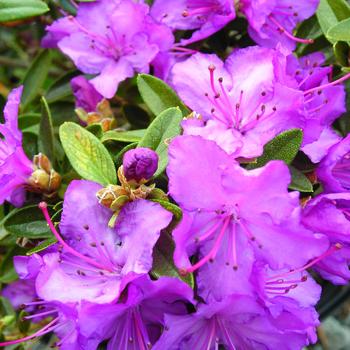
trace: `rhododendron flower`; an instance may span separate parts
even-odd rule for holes
[[[316,232],[325,234],[331,243],[334,253],[319,261],[313,268],[324,278],[329,280],[335,284],[345,284],[349,282],[350,278],[350,272],[349,268],[350,260],[350,227],[349,223],[350,217],[350,193],[337,193],[333,194],[327,194],[318,196],[308,202],[303,212],[303,224],[308,228]]]
[[[346,75],[338,80],[331,82],[330,77],[332,71],[332,67],[321,67],[325,62],[325,55],[317,52],[303,57],[298,60],[292,55],[288,56],[287,72],[290,76],[295,78],[296,83],[296,88],[304,92],[304,102],[303,106],[305,114],[306,123],[303,129],[303,142],[302,149],[310,158],[315,163],[319,162],[326,153],[329,148],[340,140],[340,136],[335,133],[331,127],[332,123],[345,112],[345,91],[344,86],[336,85],[350,77],[350,75]]]
[[[264,145],[279,133],[294,127],[303,127],[304,116],[297,112],[303,108],[303,93],[280,83],[280,67],[285,59],[281,59],[279,51],[255,47],[234,51],[224,63],[215,55],[196,54],[187,60],[174,66],[172,73],[172,83],[179,95],[190,108],[201,115],[203,120],[192,118],[184,122],[183,126],[185,134],[200,135],[216,142],[227,152],[237,157],[253,158],[262,154]]]
[[[191,37],[188,39],[182,39],[180,42],[181,45],[186,45],[206,38],[218,31],[235,18],[235,14],[234,1],[228,0],[156,0],[152,6],[151,11],[151,15],[160,22],[165,24],[174,29],[185,30],[195,30]]]
[[[35,285],[34,280],[28,279],[24,280],[18,280],[9,284],[2,290],[1,295],[7,298],[10,302],[14,309],[18,309],[24,304],[33,300],[36,296]]]
[[[191,288],[183,282],[177,279],[168,277],[162,277],[156,281],[151,281],[148,276],[143,276],[135,280],[128,285],[126,300],[115,304],[104,304],[100,305],[91,303],[84,303],[81,311],[79,317],[80,330],[84,338],[88,339],[89,350],[95,350],[100,342],[104,340],[108,340],[107,350],[118,349],[149,349],[159,337],[164,326],[164,314],[186,314],[187,310],[184,302],[191,301],[193,292]]]
[[[153,349],[157,350],[168,349],[166,350],[217,349],[221,345],[228,349],[275,349],[298,350],[309,344],[308,335],[300,331],[288,330],[282,331],[275,323],[268,311],[257,302],[254,298],[243,295],[235,294],[225,298],[219,302],[213,302],[207,305],[202,304],[198,306],[197,312],[193,314],[182,316],[169,315],[165,317],[166,328],[162,336]],[[279,324],[287,324],[290,320],[288,313],[281,312],[279,319]]]
[[[88,113],[91,112],[95,112],[98,104],[100,103],[103,98],[101,94],[97,92],[93,85],[83,76],[77,76],[72,79],[70,83],[73,93],[75,97],[75,104],[76,108],[81,108]]]
[[[50,219],[45,205],[40,204],[50,227],[57,238],[61,248],[56,251],[49,252],[41,256],[37,255],[28,258],[27,266],[22,262],[18,261],[18,270],[24,276],[31,272],[28,277],[36,279],[37,296],[45,300],[53,300],[65,303],[78,302],[83,300],[98,303],[104,303],[117,300],[127,283],[141,275],[148,273],[152,266],[152,253],[153,247],[159,237],[160,231],[168,225],[173,215],[158,204],[144,200],[138,200],[126,204],[120,212],[114,229],[107,226],[112,213],[108,209],[99,204],[95,194],[102,188],[99,184],[83,180],[71,182],[66,192],[60,226],[61,236],[56,230]]]
[[[272,269],[290,268],[301,266],[327,249],[328,243],[324,237],[316,236],[300,225],[298,193],[288,192],[288,186],[291,180],[288,168],[282,161],[272,161],[262,168],[248,171],[242,168],[227,154],[213,142],[197,136],[180,136],[173,140],[169,148],[169,163],[167,171],[169,179],[169,192],[184,211],[184,218],[172,233],[176,244],[174,257],[176,265],[185,273],[194,271],[206,265],[206,284],[211,293],[215,293],[217,298],[228,290],[238,288],[235,276],[236,271],[242,270],[249,276],[249,266],[255,260],[266,262]],[[188,257],[199,252],[199,261],[192,266]],[[217,283],[221,285],[220,289],[216,288]]]
[[[306,0],[308,1],[299,0],[239,0],[240,8],[247,18],[249,25],[248,29],[251,37],[260,45],[267,47],[274,48],[279,43],[290,50],[294,49],[297,42],[306,43],[311,43],[313,40],[302,39],[298,38],[293,35],[293,31],[298,23],[310,17],[315,13],[320,0]]]
[[[147,5],[142,3],[137,3],[131,0],[102,0],[94,2],[80,4],[76,17],[70,16],[59,19],[47,28],[50,36],[43,42],[43,46],[51,46],[56,43],[60,50],[71,58],[81,71],[88,74],[97,74],[90,82],[100,94],[107,98],[113,97],[117,90],[119,83],[129,77],[133,76],[135,72],[148,72],[150,64],[159,52],[168,50],[173,45],[173,37],[170,29],[164,25],[158,24],[148,14],[149,9]],[[106,14],[101,17],[101,13]]]
[[[323,158],[318,167],[317,172],[317,176],[321,183],[325,191],[329,193],[350,191],[350,136],[348,136],[342,140],[338,143],[332,146],[329,150],[327,155]]]
[[[3,204],[5,200],[7,200],[16,206],[22,206],[25,200],[25,186],[34,169],[34,165],[25,154],[22,145],[22,134],[18,127],[18,116],[20,101],[23,89],[23,87],[18,88],[13,90],[8,97],[8,100],[4,109],[4,115],[5,123],[0,125],[0,133],[2,137],[0,140],[0,204]]]

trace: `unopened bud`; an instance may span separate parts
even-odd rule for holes
[[[137,148],[128,151],[124,154],[123,163],[123,169],[125,177],[128,181],[133,180],[139,182],[142,180],[147,180],[151,178],[157,170],[158,166],[158,157],[157,153],[152,150],[148,148]]]
[[[100,203],[101,204],[107,208],[111,208],[113,203],[121,196],[129,194],[127,192],[127,191],[120,186],[114,185],[109,185],[109,186],[98,191],[96,195]]]

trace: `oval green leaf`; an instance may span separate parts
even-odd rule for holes
[[[39,0],[0,0],[0,22],[8,22],[20,20],[40,15],[45,13],[49,11],[49,7],[43,1]]]
[[[112,159],[107,150],[96,136],[86,130],[82,127],[72,122],[65,122],[60,128],[59,133],[63,148],[72,166],[75,170],[82,178],[100,183],[105,186],[109,184],[114,184],[117,182],[116,175],[116,170]]]

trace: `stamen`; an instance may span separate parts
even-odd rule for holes
[[[332,86],[342,83],[342,82],[347,80],[350,79],[350,73],[349,73],[344,76],[332,82],[322,85],[318,87],[312,88],[304,92],[305,95],[308,94],[315,92],[321,91],[326,88]]]
[[[181,271],[179,272],[183,275],[194,272],[202,266],[209,261],[214,259],[220,247],[221,242],[224,235],[226,231],[227,227],[231,220],[231,216],[229,216],[225,218],[223,225],[219,234],[212,248],[209,253],[194,265],[189,268],[179,270]]]
[[[110,268],[100,264],[92,259],[78,252],[67,244],[62,238],[56,229],[54,225],[51,220],[47,207],[47,203],[43,202],[40,202],[42,203],[39,203],[39,207],[42,211],[45,218],[50,229],[58,241],[67,251],[81,259],[98,268],[112,272]]]
[[[327,257],[337,251],[343,247],[341,243],[336,243],[335,245],[330,248],[324,253],[320,256],[311,261],[311,262],[300,268],[289,271],[289,272],[274,276],[267,279],[267,280],[283,278],[295,273],[302,272],[311,267],[323,259]]]
[[[52,326],[60,319],[57,317],[45,326],[33,334],[20,339],[4,342],[0,343],[0,346],[3,347],[16,344],[22,343],[43,335],[52,331],[55,327],[53,329]]]
[[[197,243],[202,242],[211,236],[218,228],[222,223],[222,219],[221,219],[217,221],[213,227],[212,227],[206,232],[202,235],[196,238],[195,241]]]
[[[315,41],[312,39],[305,39],[299,38],[294,36],[285,29],[271,14],[269,17],[269,18],[279,29],[280,31],[290,39],[296,42],[302,43],[309,44],[313,43]]]

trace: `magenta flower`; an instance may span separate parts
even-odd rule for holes
[[[338,84],[350,77],[349,74],[337,80],[331,82],[329,77],[332,72],[332,67],[321,67],[325,62],[325,58],[323,54],[317,52],[303,57],[298,60],[292,55],[288,56],[288,61],[287,70],[289,75],[294,78],[297,83],[295,87],[304,93],[304,103],[303,107],[306,121],[303,131],[304,133],[302,150],[308,155],[313,162],[317,163],[326,155],[327,151],[331,146],[339,141],[340,137],[331,128],[332,123],[345,112],[345,91],[344,87]]]
[[[308,202],[303,212],[303,224],[308,228],[316,232],[326,234],[331,244],[330,252],[333,254],[328,254],[313,267],[324,278],[329,280],[335,284],[347,284],[350,279],[350,272],[349,268],[350,262],[350,227],[349,223],[350,217],[350,193],[337,193],[321,195]]]
[[[31,301],[36,297],[35,285],[33,279],[28,279],[26,280],[18,280],[14,282],[10,283],[10,284],[3,288],[1,294],[9,300],[14,309],[18,309],[24,304]]]
[[[3,204],[5,200],[7,200],[17,207],[23,205],[25,198],[25,186],[34,169],[34,165],[25,154],[22,145],[22,134],[18,127],[18,116],[20,101],[23,89],[22,86],[13,90],[8,97],[8,100],[4,109],[4,115],[5,123],[0,125],[0,133],[2,137],[0,141],[0,204]]]
[[[73,93],[75,97],[75,104],[76,108],[81,108],[88,113],[91,112],[95,112],[98,104],[104,98],[101,94],[97,92],[93,85],[83,76],[78,76],[74,78],[70,82]]]
[[[45,205],[40,204],[50,227],[59,242],[61,248],[47,253],[42,256],[33,255],[25,265],[22,261],[18,261],[18,269],[22,276],[36,277],[36,286],[38,297],[49,301],[56,300],[64,303],[77,302],[84,300],[98,303],[104,303],[117,300],[127,283],[141,275],[148,273],[152,266],[152,252],[161,230],[167,226],[171,220],[172,215],[158,204],[144,200],[139,200],[126,204],[120,212],[114,229],[108,227],[108,222],[112,213],[106,208],[99,204],[95,194],[102,188],[98,184],[84,180],[71,182],[66,192],[60,226],[61,236],[56,230],[50,219]]]
[[[158,166],[158,156],[156,152],[148,148],[139,147],[135,149],[130,150],[125,153],[123,159],[123,168],[124,174],[127,180],[134,180],[138,182],[142,180],[149,180],[154,174],[157,170]]]
[[[317,170],[317,174],[318,178],[322,184],[325,192],[331,193],[338,192],[343,192],[350,191],[350,136],[348,136],[342,140],[338,143],[332,146],[329,150],[327,155],[321,161]]]
[[[298,23],[310,17],[315,13],[320,0],[310,0],[306,1],[300,0],[240,0],[240,8],[247,18],[249,25],[248,31],[250,35],[259,45],[272,48],[276,47],[279,42],[291,51],[294,49],[297,42],[306,43],[312,43],[312,40],[298,38],[293,35],[293,31]]]
[[[200,304],[196,313],[184,316],[167,315],[165,318],[166,328],[160,339],[153,348],[153,350],[160,350],[165,349],[169,350],[216,349],[221,345],[228,349],[268,349],[273,350],[278,349],[295,350],[299,350],[305,345],[309,344],[308,337],[301,332],[287,329],[283,331],[278,327],[276,327],[275,322],[267,310],[263,307],[255,299],[244,295],[235,294],[225,298],[219,302],[213,302],[207,305]],[[289,315],[281,312],[279,319],[280,324],[287,324],[290,320]]]
[[[172,83],[179,95],[190,108],[201,115],[204,120],[190,119],[186,120],[183,124],[185,134],[198,135],[214,141],[228,153],[236,157],[252,158],[261,155],[265,144],[278,134],[294,127],[303,127],[304,117],[299,111],[303,105],[303,93],[285,85],[280,76],[285,64],[285,58],[278,51],[256,47],[251,47],[234,51],[224,63],[215,55],[196,54],[184,62],[176,64],[173,69]]]
[[[181,45],[186,45],[206,38],[218,31],[235,18],[235,13],[234,2],[229,0],[156,0],[152,6],[151,11],[151,15],[160,22],[165,24],[173,29],[186,30],[194,30],[194,32],[189,39],[182,39],[180,42]]]
[[[148,72],[150,64],[159,52],[168,50],[173,45],[173,37],[169,28],[154,21],[148,14],[149,9],[147,5],[142,3],[137,3],[131,0],[102,0],[90,3],[83,3],[79,5],[77,17],[68,16],[58,20],[48,27],[49,37],[44,41],[44,45],[51,46],[56,42],[60,50],[72,59],[77,67],[86,74],[97,74],[90,82],[100,94],[107,98],[113,97],[117,90],[119,83],[129,77],[133,76],[135,72]],[[102,12],[106,16],[101,16]]]
[[[169,179],[169,193],[184,211],[184,218],[172,233],[176,244],[174,257],[176,265],[185,273],[203,269],[207,293],[213,293],[216,299],[231,290],[237,291],[236,273],[248,276],[254,259],[266,263],[273,269],[290,268],[302,266],[314,257],[319,255],[327,249],[328,241],[321,235],[316,236],[300,225],[299,202],[297,193],[288,191],[290,176],[287,166],[282,161],[273,161],[261,168],[249,171],[242,168],[227,154],[213,142],[196,136],[182,136],[174,139],[169,148],[169,163],[167,171]],[[199,261],[191,265],[189,257],[198,253]],[[220,289],[216,288],[217,284],[221,285]]]
[[[127,288],[127,296],[125,301],[115,304],[105,304],[101,305],[90,303],[84,303],[79,316],[80,329],[83,337],[87,339],[89,346],[89,350],[95,350],[100,342],[104,340],[108,340],[107,350],[118,349],[149,349],[160,336],[164,323],[164,314],[187,314],[185,303],[191,301],[193,292],[191,288],[183,282],[177,279],[168,277],[163,277],[156,281],[151,281],[148,276],[144,276],[133,281]]]

